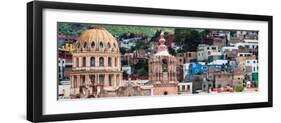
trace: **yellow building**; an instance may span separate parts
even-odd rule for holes
[[[60,50],[69,52],[73,52],[74,50],[73,44],[66,43],[64,46],[61,47],[63,48],[59,48]]]

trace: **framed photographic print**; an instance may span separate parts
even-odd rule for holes
[[[249,108],[272,107],[272,16],[193,11],[117,6],[99,5],[76,3],[48,2],[44,1],[34,1],[27,4],[27,120],[35,122],[84,119],[146,115],[191,112]]]

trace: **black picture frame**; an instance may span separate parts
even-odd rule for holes
[[[165,114],[176,113],[195,112],[204,111],[225,110],[234,109],[257,108],[262,107],[273,107],[273,92],[272,88],[273,78],[272,70],[273,60],[273,51],[272,47],[273,39],[273,16],[240,14],[226,13],[208,12],[194,11],[176,10],[164,9],[148,8],[132,7],[118,6],[100,5],[86,4],[74,3],[52,2],[38,1],[35,1],[27,3],[27,120],[34,122],[56,121],[71,120],[87,119],[130,116],[145,115]],[[97,112],[85,113],[79,112],[71,114],[43,115],[42,111],[43,107],[43,97],[42,92],[43,88],[42,81],[43,77],[42,75],[43,71],[42,62],[43,62],[42,55],[42,49],[43,45],[42,40],[42,29],[43,31],[42,20],[43,14],[42,10],[46,8],[53,9],[77,10],[92,11],[111,12],[130,13],[147,14],[158,15],[181,16],[193,17],[216,18],[239,20],[251,20],[264,21],[268,22],[268,101],[264,102],[235,104],[213,105],[201,106],[181,107],[165,108],[149,109],[129,110],[115,111]]]

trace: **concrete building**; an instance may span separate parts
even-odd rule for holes
[[[192,92],[192,82],[182,82],[178,83],[178,94],[191,94]]]
[[[235,70],[234,68],[233,77],[233,87],[243,87],[245,84],[245,73],[238,68],[236,68]]]
[[[245,63],[246,67],[251,67],[251,71],[249,72],[253,73],[258,72],[258,60],[252,59],[250,60],[246,60]]]
[[[192,83],[192,93],[196,93],[203,90],[202,86],[203,88],[203,80],[204,76],[202,75],[194,75],[194,77],[193,75],[191,79]]]
[[[213,53],[215,52],[219,52],[219,50],[218,46],[212,46],[203,44],[199,44],[199,46],[197,48],[197,61],[207,61],[209,56]]]
[[[187,53],[183,53],[184,61],[184,63],[189,63],[198,61],[197,60],[197,52],[185,52]]]
[[[229,87],[233,86],[233,78],[232,73],[226,72],[218,72],[220,73],[216,73],[212,76],[214,76],[214,80],[215,88],[221,88],[221,87],[225,88],[229,86],[231,86]]]

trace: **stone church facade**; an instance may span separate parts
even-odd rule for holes
[[[176,76],[177,75],[176,66],[177,61],[176,57],[173,56],[169,54],[167,47],[165,44],[164,34],[163,31],[160,35],[159,44],[157,48],[157,52],[149,59],[149,81],[153,86],[152,95],[173,95],[178,94],[178,82]]]

